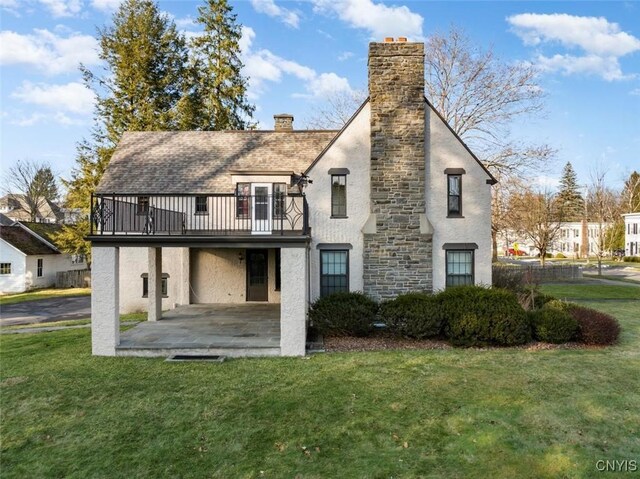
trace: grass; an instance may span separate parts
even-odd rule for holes
[[[167,363],[157,359],[91,357],[89,331],[77,330],[1,337],[2,451],[3,477],[83,477],[342,478],[406,478],[429,477],[462,478],[586,478],[598,476],[596,460],[637,460],[640,449],[640,326],[636,301],[592,302],[593,307],[615,314],[624,328],[621,343],[613,348],[535,351],[520,349],[393,351],[315,355],[309,358],[283,358],[235,360],[216,365],[201,363]],[[584,302],[595,295],[589,286],[571,285],[571,295]],[[628,296],[615,288],[625,287],[602,285],[599,297]],[[633,477],[634,473],[620,472],[615,477]]]
[[[22,293],[10,294],[0,296],[0,305],[5,305],[18,303],[35,300],[69,296],[82,296],[91,294],[91,288],[69,288],[67,289],[43,289],[30,291]]]
[[[597,275],[597,273],[583,273],[583,276],[587,278],[599,279],[603,279],[622,282],[625,283],[640,285],[640,281],[635,280],[633,279],[618,275],[607,275],[605,274],[601,275]]]
[[[4,326],[0,329],[4,330],[2,331],[24,329],[31,329],[57,327],[87,325],[91,323],[90,317],[85,319],[71,320],[59,321],[40,323],[11,326]],[[120,322],[141,321],[146,321],[147,317],[147,313],[131,313],[127,314],[120,315]]]
[[[552,295],[562,299],[572,300],[576,299],[585,300],[640,300],[640,287],[631,285],[610,285],[592,284],[581,282],[577,283],[549,284],[543,285],[541,289],[544,293]],[[635,306],[640,308],[640,304]]]

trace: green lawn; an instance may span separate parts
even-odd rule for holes
[[[403,351],[317,355],[309,358],[234,360],[222,364],[167,363],[157,359],[91,357],[89,331],[81,330],[0,337],[2,420],[2,477],[281,478],[401,478],[434,477],[451,478],[598,478],[597,460],[640,460],[640,323],[636,299],[618,301],[586,303],[616,315],[623,325],[621,345],[604,349],[530,351],[521,349]],[[585,300],[596,294],[587,286],[571,286],[571,295]],[[600,296],[625,296],[614,286],[600,286]],[[637,477],[635,473],[603,474],[603,477]]]
[[[542,291],[562,299],[566,299],[571,300],[575,299],[586,300],[611,300],[615,299],[620,300],[640,300],[640,287],[626,284],[614,285],[589,284],[589,283],[578,282],[573,284],[569,283],[559,284],[546,284],[541,287]]]
[[[69,320],[30,324],[11,326],[6,326],[2,327],[2,331],[10,330],[57,327],[87,325],[91,323],[90,317],[85,319]],[[123,314],[119,317],[121,322],[146,321],[147,317],[147,312],[143,313],[133,313]]]
[[[0,305],[5,305],[48,298],[70,296],[82,296],[91,294],[91,288],[69,288],[67,289],[43,289],[31,291],[23,293],[9,294],[0,296]]]

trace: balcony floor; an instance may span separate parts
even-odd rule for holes
[[[163,318],[155,322],[143,322],[121,334],[120,343],[116,349],[118,355],[135,356],[167,356],[173,354],[215,354],[233,357],[248,356],[268,356],[280,354],[280,304],[264,303],[246,303],[244,304],[195,304],[183,306],[163,313]]]

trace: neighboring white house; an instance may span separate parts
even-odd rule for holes
[[[294,130],[292,115],[276,115],[274,131],[175,132],[128,132],[123,135],[92,201],[92,318],[93,354],[119,355],[118,313],[148,309],[150,321],[161,318],[162,310],[197,303],[280,303],[280,355],[304,355],[308,307],[316,298],[338,291],[361,291],[378,300],[413,291],[433,292],[458,284],[491,284],[491,187],[496,181],[424,96],[424,44],[399,41],[369,44],[369,97],[340,131]]]
[[[19,293],[31,289],[55,286],[57,273],[62,271],[79,270],[88,268],[84,257],[60,252],[50,235],[59,230],[62,226],[53,224],[43,223],[16,222],[12,224],[3,221],[0,227],[0,293]]]
[[[640,256],[640,212],[635,212],[622,215],[624,217],[625,225],[625,256]]]

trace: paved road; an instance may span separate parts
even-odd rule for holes
[[[0,326],[19,325],[41,323],[66,320],[89,318],[91,313],[91,296],[69,296],[65,297],[44,299],[0,306]]]

